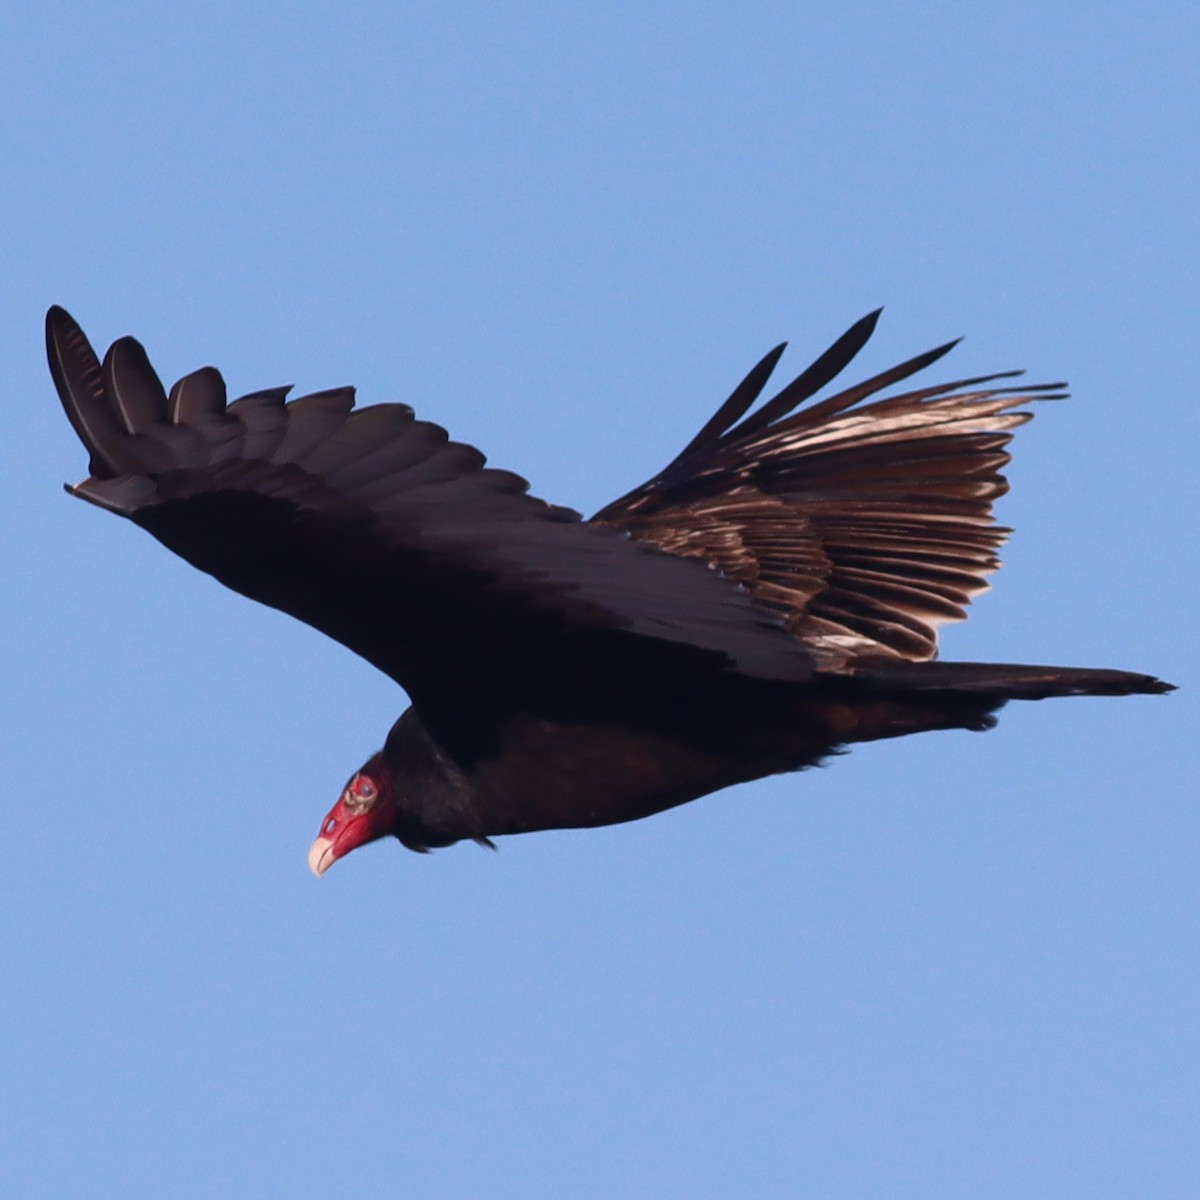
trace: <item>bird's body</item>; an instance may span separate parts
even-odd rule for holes
[[[589,712],[538,713],[526,710],[507,713],[479,739],[461,736],[461,730],[431,731],[413,708],[403,715],[384,750],[393,781],[407,798],[405,826],[397,833],[405,844],[418,849],[447,844],[465,837],[481,838],[549,829],[600,826],[644,817],[733,784],[811,764],[842,738],[831,736],[825,719],[815,720],[811,697],[796,697],[787,685],[761,683],[726,690],[716,681],[716,696],[703,701],[642,679],[645,703],[618,712],[618,706],[597,706]]]
[[[91,477],[70,491],[137,522],[181,556],[234,589],[316,626],[396,678],[413,700],[379,752],[349,782],[309,856],[318,873],[354,846],[390,833],[417,850],[514,833],[603,825],[644,817],[736,783],[810,766],[843,745],[934,729],[986,729],[1007,699],[1169,691],[1153,677],[1121,671],[936,662],[937,629],[985,587],[1006,532],[991,522],[1011,430],[1029,418],[1018,406],[1054,394],[1059,385],[1014,389],[982,377],[863,402],[940,357],[947,345],[806,408],[798,407],[834,377],[870,335],[877,313],[858,323],[794,382],[747,417],[783,347],[771,352],[665,471],[586,521],[527,495],[525,483],[395,403],[354,411],[350,388],[284,402],[285,388],[259,392],[227,405],[220,376],[210,367],[182,378],[167,395],[136,341],[121,338],[100,363],[69,315],[52,308],[46,321],[51,370],[68,415],[91,455]]]

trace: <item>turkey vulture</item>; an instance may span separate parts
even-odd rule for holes
[[[285,400],[287,388],[264,389],[228,403],[221,374],[206,366],[165,390],[136,339],[116,340],[101,363],[73,318],[53,306],[46,321],[49,367],[67,415],[90,455],[90,476],[69,492],[135,521],[176,553],[238,592],[297,617],[354,651],[396,680],[412,699],[378,751],[348,782],[309,853],[317,875],[350,850],[390,833],[414,851],[520,832],[605,825],[644,817],[737,783],[813,765],[840,746],[934,729],[989,729],[1006,700],[1167,692],[1171,686],[1151,676],[1114,670],[936,662],[937,630],[986,587],[1007,532],[992,522],[1012,430],[1031,418],[1021,405],[1061,395],[1062,385],[1009,386],[1014,371],[872,398],[943,357],[953,341],[804,408],[870,338],[879,312],[860,320],[778,395],[751,411],[785,347],[768,352],[672,463],[589,519],[531,496],[521,476],[484,466],[484,456],[396,402],[356,410],[350,387]]]

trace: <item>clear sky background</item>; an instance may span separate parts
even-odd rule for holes
[[[5,374],[2,772],[7,819],[0,954],[0,1194],[16,1197],[462,1197],[1179,1198],[1200,1195],[1200,810],[1197,803],[1197,380],[1200,19],[1194,4],[429,3],[152,5],[50,1],[9,10],[0,52],[0,336]],[[944,376],[1026,366],[1036,380],[1068,377],[1075,395],[1021,430],[1001,518],[1018,529],[995,588],[944,640],[944,657],[1143,668],[1185,685],[1174,697],[1011,705],[991,735],[941,734],[860,749],[826,769],[747,786],[628,827],[507,839],[495,855],[468,844],[422,858],[381,842],[313,880],[304,853],[345,778],[379,743],[405,699],[388,680],[314,632],[219,588],[135,528],[63,495],[86,461],[54,399],[41,343],[49,303],[66,304],[100,345],[132,331],[168,379],[211,361],[238,391],[289,382],[307,390],[354,381],[364,402],[402,399],[531,480],[538,494],[591,512],[671,459],[760,353],[787,337],[793,374],[866,310],[889,306],[855,376],[964,333]]]

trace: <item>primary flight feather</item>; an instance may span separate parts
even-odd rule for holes
[[[1005,491],[1006,447],[1029,402],[1061,395],[1061,385],[1012,387],[1013,371],[873,398],[947,354],[952,342],[805,407],[866,344],[879,313],[861,319],[795,381],[754,410],[783,346],[761,360],[683,451],[660,473],[589,519],[529,496],[526,483],[397,403],[356,409],[348,387],[286,400],[287,388],[266,389],[227,403],[222,376],[207,366],[164,389],[139,342],[123,337],[99,360],[73,318],[55,306],[45,321],[50,370],[67,415],[89,454],[89,477],[68,491],[138,523],[176,553],[239,592],[298,617],[356,652],[397,681],[412,699],[379,752],[351,777],[309,854],[317,874],[355,847],[390,834],[415,851],[517,832],[602,825],[641,818],[735,783],[813,765],[839,746],[933,729],[986,729],[1008,699],[1166,692],[1170,684],[1129,671],[936,662],[938,629],[984,589],[1007,531],[994,524],[991,503]]]

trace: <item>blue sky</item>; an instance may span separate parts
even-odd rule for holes
[[[1200,1185],[1196,751],[1198,119],[1194,5],[554,4],[229,5],[47,4],[8,15],[0,58],[5,411],[3,766],[8,818],[0,1003],[0,1191],[11,1196],[823,1197],[1194,1197]],[[219,588],[132,527],[64,496],[85,460],[57,406],[43,361],[41,319],[49,303],[66,304],[99,344],[132,331],[167,378],[212,361],[238,391],[289,382],[307,390],[354,381],[364,402],[401,399],[530,479],[539,495],[591,511],[671,459],[760,353],[787,337],[793,373],[866,310],[888,306],[859,374],[962,334],[947,375],[1026,366],[1037,379],[1068,377],[1074,394],[1021,431],[1001,519],[1018,528],[995,588],[944,641],[944,657],[1144,668],[1186,685],[1174,697],[1011,706],[991,735],[939,734],[861,749],[822,770],[747,786],[625,828],[507,839],[495,855],[467,846],[420,858],[380,843],[313,880],[304,853],[347,774],[376,747],[405,700],[391,683],[315,633]]]

